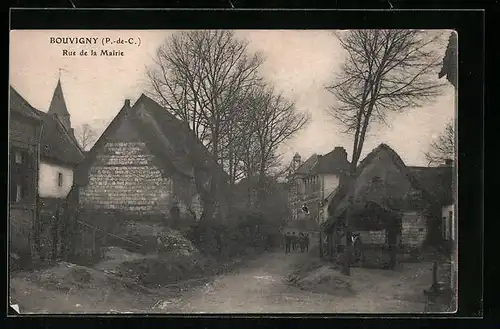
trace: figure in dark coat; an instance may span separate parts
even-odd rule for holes
[[[293,232],[292,235],[292,250],[295,250],[297,247],[297,235],[296,237],[295,232]]]
[[[309,233],[305,233],[305,251],[307,252],[309,248],[310,240]]]
[[[290,251],[290,249],[292,242],[292,236],[291,238],[290,232],[287,232],[285,236],[285,252],[287,255]]]
[[[300,232],[302,233],[299,233],[298,240],[301,253],[302,252],[306,251],[305,250],[305,238],[304,233]]]

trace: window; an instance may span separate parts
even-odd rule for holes
[[[17,151],[15,153],[15,163],[18,164],[22,164],[23,162],[23,157],[21,152]]]
[[[63,174],[59,172],[58,175],[58,186],[61,187],[63,186]]]
[[[10,201],[15,203],[24,201],[28,199],[30,195],[30,189],[34,186],[33,182],[35,174],[33,168],[33,163],[31,163],[29,155],[25,150],[21,149],[12,148],[10,153],[12,156],[10,162],[10,171],[9,175],[10,181],[10,190],[9,197]]]

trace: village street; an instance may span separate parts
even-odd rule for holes
[[[280,251],[263,255],[246,266],[226,275],[219,277],[207,284],[172,300],[165,300],[163,312],[186,313],[353,313],[408,312],[423,312],[425,305],[422,293],[430,279],[430,264],[412,264],[402,271],[372,270],[353,268],[350,280],[353,287],[354,293],[345,293],[340,290],[338,295],[308,292],[285,284],[283,279],[289,272],[293,264],[307,257],[315,257],[309,254],[294,253],[286,255]]]
[[[280,251],[263,254],[230,272],[213,278],[204,284],[185,289],[180,293],[160,287],[151,294],[133,289],[119,292],[108,287],[96,287],[91,291],[76,287],[69,292],[43,287],[37,282],[15,278],[11,279],[11,289],[14,288],[16,299],[21,308],[21,313],[98,313],[121,312],[146,313],[338,313],[423,312],[425,308],[425,299],[423,293],[431,281],[431,263],[409,263],[401,264],[400,268],[394,271],[374,269],[352,268],[351,277],[342,279],[350,282],[352,290],[338,289],[336,293],[323,293],[306,291],[286,284],[284,279],[290,272],[294,265],[316,255],[296,252],[287,255]],[[107,290],[105,298],[98,295]]]

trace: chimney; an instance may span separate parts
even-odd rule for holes
[[[343,158],[347,159],[347,152],[344,147],[340,147],[338,146],[334,148],[334,153],[339,154],[341,154]]]
[[[130,107],[130,99],[125,99],[124,106],[129,107]]]

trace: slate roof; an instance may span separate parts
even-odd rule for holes
[[[64,127],[58,116],[40,111],[41,110],[36,110],[37,113],[42,120],[41,145],[40,144],[41,155],[55,161],[70,165],[76,165],[82,162],[85,156],[83,152],[76,141]]]
[[[312,169],[312,173],[315,174],[342,173],[348,171],[350,163],[347,159],[347,154],[344,148],[340,147],[336,147],[335,149],[328,153],[324,155],[320,155],[316,164]]]
[[[313,154],[303,163],[300,166],[295,172],[297,174],[308,175],[311,171],[315,165],[318,160],[318,156],[317,154]]]
[[[299,167],[295,173],[303,175],[321,174],[336,173],[341,173],[346,172],[349,168],[349,162],[347,159],[347,154],[344,148],[340,147],[336,147],[335,149],[328,153],[324,155],[320,155],[314,154],[310,157]]]
[[[49,114],[39,110],[30,105],[15,89],[11,87],[11,92],[10,107],[12,111],[15,111],[25,116],[38,120],[42,123],[40,152],[42,156],[64,164],[73,165],[80,163],[83,159],[84,155],[77,143],[68,131],[64,127],[56,115]]]
[[[69,116],[69,113],[67,109],[66,104],[64,97],[60,80],[58,80],[58,82],[54,91],[52,99],[49,108],[48,113],[52,114],[56,114],[60,116]]]
[[[35,109],[35,108],[28,103],[11,85],[10,88],[10,111],[14,112],[28,118],[38,121],[40,121],[40,118]]]

